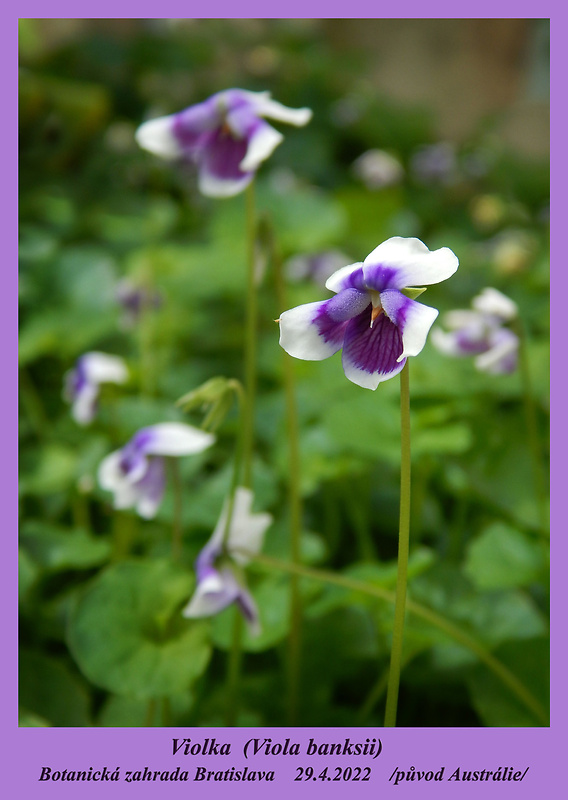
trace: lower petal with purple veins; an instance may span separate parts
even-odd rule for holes
[[[378,316],[371,327],[371,306],[348,323],[345,334],[342,359],[343,367],[347,378],[363,388],[376,389],[379,383],[392,377],[400,372],[404,366],[405,360],[398,361],[403,351],[402,336],[396,325],[383,313]]]

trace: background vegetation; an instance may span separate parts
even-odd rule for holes
[[[143,425],[177,419],[200,425],[200,414],[184,415],[174,404],[179,397],[217,374],[241,379],[245,280],[244,197],[215,202],[197,195],[193,174],[162,162],[137,148],[132,133],[146,117],[176,111],[224,88],[267,89],[288,107],[311,106],[314,120],[304,129],[285,130],[286,139],[259,173],[257,205],[271,216],[285,258],[339,249],[348,263],[360,260],[391,235],[418,236],[432,248],[449,245],[461,260],[455,278],[428,290],[425,302],[443,310],[466,307],[481,288],[494,285],[516,302],[529,337],[528,356],[541,445],[545,459],[548,403],[548,160],[517,154],[500,135],[495,114],[426,159],[424,146],[441,143],[434,108],[400,101],[371,79],[370,48],[334,45],[333,30],[317,21],[110,21],[86,24],[51,40],[39,20],[21,23],[20,134],[20,420],[21,598],[20,724],[53,726],[224,725],[233,609],[207,621],[183,621],[178,613],[194,589],[193,561],[213,529],[229,485],[237,415],[229,415],[210,451],[180,460],[184,490],[182,559],[171,561],[172,498],[168,494],[155,521],[143,521],[130,512],[113,513],[110,496],[95,483],[98,463]],[[529,444],[521,377],[479,374],[470,360],[447,359],[429,344],[411,364],[413,477],[409,598],[458,627],[528,687],[539,708],[548,709],[548,543]],[[392,591],[396,575],[399,461],[399,381],[391,380],[372,393],[346,381],[337,356],[321,363],[295,362],[300,419],[303,513],[302,561]],[[303,607],[300,725],[381,725],[393,605],[382,600],[315,580],[302,579]],[[514,726],[547,724],[471,649],[425,618],[408,614],[398,724],[413,726]],[[284,358],[274,321],[280,313],[270,267],[260,287],[255,507],[274,515],[263,553],[285,562],[289,557],[287,489],[288,451],[282,383]],[[289,573],[257,564],[249,568],[249,583],[260,609],[264,632],[256,640],[245,637],[238,719],[240,725],[288,725],[286,682],[289,622]],[[105,387],[97,420],[88,429],[76,426],[61,395],[64,373],[89,349],[124,356],[133,376],[126,387]],[[371,188],[352,167],[358,156],[375,147],[390,152],[403,166],[399,181]],[[123,277],[158,292],[162,303],[129,328],[115,294]],[[320,284],[308,277],[287,281],[288,307],[329,296]]]

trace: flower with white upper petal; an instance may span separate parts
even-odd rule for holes
[[[240,568],[247,564],[252,556],[260,551],[266,530],[272,522],[272,517],[268,513],[252,513],[253,493],[249,488],[238,487],[235,492],[228,531],[226,530],[230,504],[226,502],[219,520],[211,537],[198,556],[195,564],[197,579],[197,584],[194,594],[182,613],[186,618],[201,618],[215,615],[235,602],[248,624],[251,634],[256,635],[260,632],[259,617],[257,607],[240,574]]]
[[[265,121],[264,117],[301,127],[311,120],[312,112],[309,108],[290,109],[272,99],[269,92],[254,92],[238,89],[229,89],[215,94],[206,100],[175,114],[150,120],[142,124],[136,132],[136,140],[141,147],[165,159],[189,161],[197,167],[199,189],[205,195],[213,197],[226,197],[238,194],[248,185],[262,162],[268,158],[283,139],[282,135]]]
[[[488,287],[472,300],[472,309],[451,311],[445,314],[443,320],[446,331],[437,328],[432,331],[432,341],[438,350],[447,355],[459,357],[475,356],[474,363],[477,369],[492,374],[504,374],[514,372],[518,362],[519,338],[516,333],[504,325],[517,317],[518,311],[515,303],[496,289]]]
[[[114,493],[114,508],[121,509],[135,507],[139,515],[148,519],[154,517],[163,498],[165,487],[165,457],[177,457],[201,452],[213,444],[215,437],[211,434],[182,423],[169,422],[157,424],[140,429],[123,448],[110,454],[101,462],[98,472],[99,483],[102,488]]]
[[[430,328],[438,314],[437,310],[414,300],[423,290],[410,288],[438,283],[450,277],[458,269],[458,259],[447,246],[431,252],[424,243],[415,238],[394,237],[382,243],[362,262],[344,267],[333,274],[325,284],[336,296],[322,302],[309,303],[284,312],[280,317],[280,343],[284,350],[294,357],[306,360],[323,360],[342,348],[342,363],[347,378],[360,386],[374,390],[379,383],[396,375],[403,369],[408,356],[416,356],[423,348]]]
[[[71,413],[76,422],[81,425],[87,425],[95,418],[98,398],[101,384],[106,383],[122,384],[128,380],[128,372],[125,362],[119,357],[99,352],[89,352],[80,357],[77,361],[74,368],[65,374],[63,398],[72,404]]]

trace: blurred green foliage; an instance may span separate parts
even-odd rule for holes
[[[285,258],[339,247],[355,262],[390,235],[419,236],[431,247],[450,246],[461,260],[453,280],[429,288],[424,301],[442,310],[465,306],[486,285],[496,286],[516,302],[529,335],[528,357],[541,446],[546,451],[548,380],[548,165],[517,157],[484,127],[456,150],[456,171],[451,181],[423,180],[413,170],[413,157],[422,146],[437,141],[436,120],[427,108],[409,108],[369,88],[364,52],[335,51],[317,23],[283,20],[247,26],[244,21],[91,21],[61,40],[46,38],[40,20],[21,20],[20,129],[20,417],[21,601],[20,725],[33,726],[223,725],[234,608],[206,621],[186,621],[178,614],[194,588],[192,562],[212,531],[228,489],[236,426],[234,410],[220,427],[214,449],[180,461],[183,486],[183,553],[180,563],[171,563],[172,496],[168,493],[155,521],[142,521],[131,512],[112,513],[109,496],[97,488],[96,471],[101,459],[144,425],[175,419],[200,424],[199,412],[184,414],[174,401],[215,376],[242,379],[245,253],[243,196],[216,202],[198,196],[192,172],[159,161],[136,147],[132,134],[145,117],[176,111],[224,88],[268,89],[285,105],[314,109],[311,125],[291,132],[259,173],[257,207],[270,216]],[[409,596],[473,637],[530,689],[544,710],[548,708],[548,544],[539,511],[519,373],[495,377],[476,372],[470,360],[448,360],[430,345],[411,363],[413,482]],[[321,363],[295,362],[301,437],[303,519],[302,562],[392,591],[396,579],[399,449],[398,381],[391,380],[372,393],[346,381],[337,356]],[[390,602],[304,577],[300,583],[304,612],[299,725],[381,725],[392,618]],[[536,725],[544,723],[473,652],[434,624],[408,614],[398,724],[416,726]],[[275,517],[264,547],[268,557],[289,559],[288,452],[282,385],[283,357],[274,320],[280,314],[270,264],[260,287],[255,505]],[[288,573],[252,564],[248,580],[260,610],[263,632],[256,640],[245,635],[238,725],[286,725],[290,579]],[[89,349],[124,356],[133,376],[127,387],[104,386],[98,418],[88,429],[75,425],[61,396],[63,375]],[[371,148],[384,148],[399,159],[405,174],[398,184],[370,190],[352,171],[353,160]],[[116,284],[123,278],[159,291],[163,303],[129,328],[116,299]],[[288,307],[328,296],[322,286],[306,280],[287,285]]]

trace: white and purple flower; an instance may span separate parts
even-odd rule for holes
[[[253,494],[251,490],[243,487],[238,487],[235,492],[228,531],[226,531],[229,502],[225,503],[221,516],[211,537],[198,556],[196,563],[197,586],[190,601],[183,611],[183,615],[188,618],[197,618],[213,616],[235,602],[248,624],[251,634],[256,635],[260,632],[259,617],[257,607],[240,574],[241,570],[250,560],[250,556],[260,552],[266,530],[272,522],[272,517],[268,513],[252,513]]]
[[[477,369],[492,374],[505,374],[514,372],[518,362],[519,338],[515,332],[504,325],[517,317],[518,311],[515,303],[496,289],[488,287],[472,300],[472,309],[451,311],[444,315],[443,319],[446,331],[436,328],[432,333],[432,341],[438,350],[447,355],[459,357],[474,357],[474,363]]]
[[[124,384],[128,378],[128,372],[125,362],[119,357],[99,352],[90,352],[81,356],[77,361],[74,368],[65,374],[63,396],[66,401],[71,403],[71,414],[77,423],[84,426],[92,422],[96,414],[99,394],[101,384],[106,383]]]
[[[164,495],[166,478],[165,469],[165,458],[195,454],[203,451],[213,443],[216,438],[211,434],[183,423],[169,422],[146,427],[139,430],[123,448],[110,454],[101,462],[98,472],[99,483],[102,488],[114,493],[114,507],[119,510],[134,507],[140,516],[149,519],[155,516]]]
[[[360,386],[374,390],[379,383],[393,377],[403,369],[407,357],[417,355],[424,347],[427,335],[439,311],[414,300],[423,290],[410,288],[434,284],[449,278],[458,269],[458,259],[447,246],[431,252],[419,239],[394,237],[382,243],[362,262],[343,267],[329,278],[325,286],[337,295],[326,301],[304,304],[280,315],[280,343],[284,350],[294,357],[306,360],[323,360],[341,349],[343,368],[348,379]]]
[[[269,92],[254,92],[238,89],[230,89],[215,94],[209,98],[178,113],[150,120],[142,124],[136,132],[136,140],[141,147],[165,159],[189,161],[197,166],[199,190],[205,195],[213,197],[229,197],[244,191],[262,162],[268,158],[283,139],[282,135],[265,121],[265,117],[297,126],[303,126],[311,119],[312,113],[308,108],[290,109],[272,99]]]

